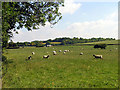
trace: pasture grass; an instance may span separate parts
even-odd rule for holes
[[[118,86],[118,54],[117,45],[111,45],[113,46],[109,46],[104,50],[98,49],[94,49],[93,46],[64,46],[44,47],[38,47],[40,48],[33,47],[29,47],[17,49],[11,49],[7,50],[4,54],[8,57],[8,61],[13,61],[10,63],[8,63],[7,68],[7,73],[3,76],[2,80],[3,88],[117,88]],[[93,54],[102,54],[103,56],[103,60],[99,59],[94,59]],[[66,53],[66,55],[63,55],[63,52],[58,52],[60,50],[66,50],[64,49],[68,49],[71,51]],[[45,59],[41,57],[44,55],[48,55],[46,54],[50,54],[50,59]],[[28,61],[24,60],[30,55],[32,55],[32,59]],[[53,55],[51,51],[56,50],[58,55]],[[35,55],[30,54],[35,51]],[[79,55],[81,51],[82,53],[83,51],[83,55]],[[111,49],[112,51],[109,50]]]

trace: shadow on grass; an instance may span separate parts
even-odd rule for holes
[[[13,59],[8,59],[7,62],[7,64],[12,63],[13,63]]]

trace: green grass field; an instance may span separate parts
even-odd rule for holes
[[[115,48],[118,48],[117,45],[106,46],[108,47],[104,50],[98,49],[94,49],[93,46],[54,46],[54,50],[53,47],[40,47],[38,48],[34,47],[15,49],[11,49],[7,50],[4,54],[8,57],[9,64],[7,66],[7,72],[3,78],[2,79],[3,88],[117,88],[118,86],[118,50]],[[61,49],[62,51],[66,49],[68,49],[72,51],[66,53],[66,55],[63,55],[63,52],[58,52],[57,51],[57,55],[53,56],[51,51],[55,50],[59,51]],[[102,54],[103,56],[103,60],[101,59],[94,59],[93,54]],[[35,55],[32,56],[32,60],[27,61],[25,60],[34,50],[35,54]],[[43,59],[42,56],[46,54],[47,54],[47,51],[50,55],[50,59]],[[81,52],[85,53],[83,55],[79,55],[80,53]],[[112,51],[109,50],[111,49]]]

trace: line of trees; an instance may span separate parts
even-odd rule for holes
[[[30,46],[41,47],[49,45],[66,45],[80,43],[96,42],[100,41],[111,40],[116,40],[113,38],[96,38],[86,39],[79,37],[81,38],[75,38],[77,37],[71,38],[65,37],[63,38],[56,38],[52,40],[51,39],[44,41],[39,41],[25,42],[20,42],[14,43],[12,40],[8,43],[7,48],[10,49],[15,48],[19,48],[21,46],[22,47],[26,46]],[[62,42],[58,44],[54,44],[50,42]]]
[[[72,44],[78,43],[82,43],[95,42],[109,40],[115,40],[115,38],[104,38],[98,37],[100,38],[95,38],[85,39],[81,37],[80,38],[76,37],[72,38],[64,37],[62,38],[57,38],[53,40],[50,39],[48,40],[47,41],[52,42],[61,42],[61,45]],[[46,41],[43,41],[45,44]]]

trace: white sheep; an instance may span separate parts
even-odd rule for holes
[[[68,50],[64,50],[64,52],[68,52]]]
[[[70,50],[66,50],[69,52],[70,52]]]
[[[32,55],[36,54],[34,53],[36,52],[32,52]]]
[[[102,55],[92,55],[96,58],[98,58],[103,59]]]
[[[59,50],[59,52],[62,52],[62,50]]]
[[[53,55],[56,55],[58,53],[55,51],[53,51]]]
[[[67,52],[63,52],[64,56],[66,53]]]
[[[28,59],[29,60],[33,57],[31,56],[29,56]]]
[[[49,58],[51,56],[49,55],[44,55],[43,58]]]
[[[80,54],[81,55],[83,55],[82,51]]]

